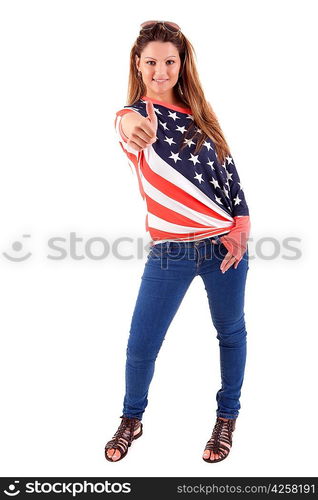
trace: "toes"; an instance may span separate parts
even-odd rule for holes
[[[206,459],[213,460],[217,460],[219,457],[219,455],[215,453],[214,452],[209,450],[205,450],[203,456]]]
[[[114,461],[119,459],[121,455],[120,454],[119,450],[116,450],[112,448],[113,449],[108,449],[107,452],[107,456],[113,460],[114,460]]]
[[[215,453],[214,452],[209,450],[205,450],[203,454],[203,458],[207,459],[212,461],[217,460],[222,457],[221,454]]]
[[[214,453],[211,449],[211,453],[208,449],[205,449],[203,454],[203,458],[213,461],[226,458],[229,453],[231,447],[229,444],[222,441],[219,443],[224,446],[225,446],[226,449],[222,450],[219,447],[219,453]]]
[[[112,457],[113,460],[117,460],[119,459],[121,455],[119,451],[120,450],[115,450],[115,452]]]

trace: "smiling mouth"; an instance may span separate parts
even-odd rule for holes
[[[153,81],[157,82],[158,83],[163,83],[167,81],[168,81],[168,79],[160,80],[153,79]]]

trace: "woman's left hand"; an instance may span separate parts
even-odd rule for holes
[[[229,252],[228,252],[221,264],[220,269],[223,272],[221,273],[225,273],[234,263],[234,269],[236,269],[238,265],[239,262],[235,256],[234,256]]]
[[[220,269],[224,274],[234,263],[234,269],[236,269],[241,259],[237,259],[231,252],[228,252],[222,262],[220,268]],[[213,240],[212,240],[215,245],[217,242]]]

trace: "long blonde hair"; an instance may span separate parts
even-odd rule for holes
[[[209,137],[214,143],[219,163],[223,164],[227,155],[230,155],[230,150],[222,131],[217,118],[210,104],[206,101],[197,70],[195,60],[195,51],[189,40],[185,37],[181,31],[176,34],[171,32],[164,28],[162,24],[157,24],[154,28],[143,31],[141,30],[130,52],[130,66],[128,86],[127,101],[128,106],[132,105],[141,98],[146,95],[146,88],[140,76],[139,78],[136,63],[136,56],[140,57],[142,52],[150,41],[172,42],[178,50],[180,56],[182,69],[180,73],[178,82],[174,89],[177,98],[184,103],[185,107],[190,108],[194,119],[187,131],[184,138],[199,138],[196,145],[194,153],[198,153],[204,143]],[[187,146],[185,141],[179,150]],[[197,126],[203,133],[196,131]]]

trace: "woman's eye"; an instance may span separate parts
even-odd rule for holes
[[[146,61],[146,64],[151,63],[155,63],[155,61]],[[174,63],[176,61],[172,60],[170,60],[166,62],[170,62]]]

